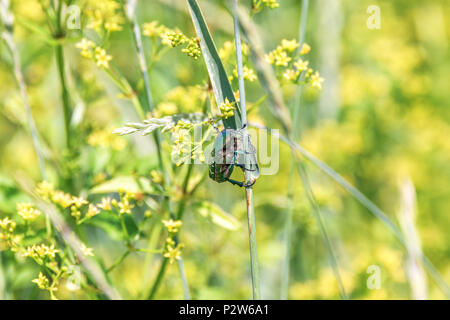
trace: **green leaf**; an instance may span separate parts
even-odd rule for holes
[[[138,193],[140,192],[150,194],[154,194],[159,193],[151,184],[150,180],[146,178],[142,177],[125,176],[121,176],[112,179],[94,187],[90,191],[91,194],[104,194],[123,191],[128,191],[134,193]]]
[[[196,0],[187,0],[190,12],[198,38],[200,39],[200,45],[205,62],[209,75],[217,104],[219,105],[227,99],[230,102],[236,105],[234,116],[223,120],[225,127],[234,129],[241,128],[242,124],[240,110],[235,98],[232,88],[222,62],[220,58],[213,40],[198,4]]]
[[[208,219],[215,224],[223,228],[228,230],[235,231],[241,228],[241,223],[233,216],[226,212],[216,204],[208,201],[204,201],[193,204],[199,214],[204,217]]]

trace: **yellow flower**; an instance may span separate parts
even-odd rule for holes
[[[81,245],[81,249],[83,256],[87,257],[88,256],[94,256],[93,249],[88,247],[83,244]]]
[[[131,209],[135,206],[131,204],[130,205],[128,198],[124,198],[126,199],[122,199],[118,204],[120,214],[130,214],[132,213]]]
[[[232,103],[226,98],[224,102],[219,106],[219,109],[223,117],[226,119],[230,117],[234,116],[234,112],[235,108],[234,103]]]
[[[322,88],[322,84],[324,80],[324,79],[320,77],[319,72],[315,72],[312,76],[311,74],[311,84],[312,86],[317,88],[320,89]]]
[[[265,59],[267,63],[272,64],[274,64],[275,60],[275,53],[273,52],[269,52],[269,53],[265,55]]]
[[[57,191],[52,194],[52,200],[55,204],[59,204],[61,207],[66,208],[72,205],[72,198],[70,194],[67,194],[62,191]]]
[[[107,55],[105,50],[99,47],[97,47],[95,51],[96,52],[95,56],[96,62],[99,67],[108,68],[109,66],[109,62],[112,58],[112,56],[108,55]]]
[[[153,22],[145,23],[143,26],[143,34],[146,36],[151,37],[155,37],[160,35],[161,28],[159,27],[158,26],[158,21],[151,21]]]
[[[246,67],[248,66],[243,66],[243,75],[244,79],[249,81],[252,82],[256,80],[257,78],[257,77],[253,69]],[[238,77],[238,73],[236,67],[233,71],[235,77]]]
[[[2,220],[0,220],[0,226],[4,231],[5,229],[8,233],[12,233],[15,229],[16,225],[16,223],[7,217]]]
[[[88,58],[92,57],[92,50],[95,46],[95,45],[92,41],[88,40],[85,38],[82,39],[82,40],[75,45],[75,47],[81,50],[81,55],[86,58]]]
[[[223,46],[223,48],[220,48],[219,51],[219,55],[222,61],[226,61],[230,58],[234,51],[234,46],[232,42],[230,41],[226,41]]]
[[[32,204],[24,203],[20,203],[18,204],[17,205],[17,210],[19,215],[26,221],[30,221],[34,220],[39,217],[39,216],[41,213],[40,211],[34,208],[33,208]]]
[[[308,54],[310,52],[311,48],[307,43],[303,43],[302,48],[301,46],[300,54],[303,55]]]
[[[296,81],[299,75],[299,73],[292,69],[288,69],[283,73],[284,78],[290,81]]]
[[[309,61],[303,61],[302,59],[298,59],[295,63],[294,61],[294,65],[297,69],[297,70],[301,72],[306,70],[308,69]]]
[[[72,203],[75,207],[80,208],[84,205],[89,203],[83,198],[81,197],[72,197]]]
[[[90,203],[87,214],[85,215],[88,217],[92,217],[100,213],[100,211],[95,205],[91,204]]]
[[[40,289],[45,290],[49,289],[49,280],[41,271],[38,276],[39,277],[31,281],[36,284]]]
[[[163,176],[161,172],[154,170],[153,169],[150,173],[151,178],[154,183],[159,184],[163,182]]]
[[[43,182],[39,183],[36,189],[37,194],[45,200],[49,200],[52,195],[54,191],[54,186],[52,183],[45,181],[41,181]]]
[[[104,210],[108,211],[112,210],[111,203],[111,198],[109,197],[105,197],[107,198],[102,198],[101,203],[96,205],[98,206],[98,207]]]
[[[275,65],[278,66],[287,66],[288,64],[292,59],[293,58],[289,57],[285,51],[282,51],[275,55]]]
[[[168,220],[162,220],[162,222],[167,229],[169,233],[174,233],[178,232],[179,229],[182,225],[182,221],[178,220],[176,221],[172,219]]]
[[[170,245],[167,246],[167,251],[164,255],[164,257],[169,259],[169,263],[171,264],[176,260],[180,260],[181,258],[181,251],[183,247],[183,245],[181,244],[179,244],[174,248]]]
[[[283,39],[281,43],[282,48],[287,51],[292,53],[293,52],[299,47],[299,43],[294,39],[293,40],[289,40]]]

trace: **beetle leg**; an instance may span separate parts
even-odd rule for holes
[[[226,180],[231,183],[231,184],[236,185],[240,187],[244,187],[244,183],[242,182],[237,181],[232,179],[227,178]]]

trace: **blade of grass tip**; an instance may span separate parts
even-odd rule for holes
[[[227,98],[230,103],[237,105],[235,97],[230,83],[222,62],[219,56],[205,20],[196,0],[187,0],[187,2],[197,36],[200,40],[200,45],[203,57],[207,68],[217,105],[222,104]],[[239,108],[237,107],[234,112],[234,116],[223,120],[224,126],[227,128],[237,129],[242,127],[241,113]]]
[[[40,144],[37,128],[32,114],[27,92],[27,88],[21,68],[20,56],[13,39],[14,17],[9,10],[9,1],[3,0],[0,4],[1,17],[4,25],[5,25],[5,31],[3,31],[2,36],[6,44],[12,55],[14,74],[19,87],[26,114],[27,121],[31,136],[33,145],[37,158],[42,180],[46,180],[46,174],[43,153]],[[47,237],[51,238],[51,222],[48,216],[46,214],[46,223]]]
[[[249,162],[246,150],[248,150],[248,133],[246,111],[246,98],[243,71],[242,45],[241,40],[239,19],[237,13],[238,0],[234,0],[232,4],[233,12],[234,28],[238,75],[239,89],[240,103],[241,117],[243,126],[244,150],[244,169],[248,166]],[[257,300],[261,299],[259,269],[257,252],[256,229],[256,225],[253,198],[253,191],[251,185],[246,188],[246,192],[248,221],[249,242],[250,248],[251,270],[253,294],[253,299]],[[244,171],[247,185],[251,184],[251,177],[248,173]]]
[[[407,245],[406,241],[400,230],[391,219],[366,196],[324,162],[313,155],[301,146],[284,136],[274,132],[273,134],[285,143],[290,146],[291,149],[299,153],[315,165],[337,183],[360,203],[364,207],[384,224],[395,236],[406,249]],[[420,252],[420,257],[427,271],[441,291],[445,294],[447,298],[450,298],[450,288],[439,272],[424,254]],[[271,132],[271,129],[258,124],[252,123],[251,126]]]
[[[288,199],[287,204],[284,231],[285,251],[282,268],[281,277],[281,292],[280,297],[282,301],[288,299],[289,282],[290,272],[291,245],[292,237],[292,225],[294,205],[294,197],[295,175],[289,175],[287,199]],[[293,140],[295,141],[298,135],[300,126],[299,122],[300,118],[300,105],[302,89],[303,86],[299,86],[296,91],[293,108],[294,109],[293,136]],[[303,0],[302,3],[301,14],[299,26],[299,48],[301,48],[305,38],[309,0]],[[292,153],[290,164],[290,172],[294,172],[295,162],[295,157]]]
[[[60,233],[65,242],[72,248],[80,262],[90,275],[92,280],[101,291],[111,300],[120,300],[121,298],[120,294],[106,281],[106,276],[98,265],[90,258],[85,256],[82,249],[83,244],[58,211],[55,206],[44,201],[37,196],[32,190],[31,183],[26,178],[20,177],[16,177],[15,180],[24,193],[34,200],[39,210],[48,214],[54,226],[56,231]]]

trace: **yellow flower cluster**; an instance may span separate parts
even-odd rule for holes
[[[147,36],[154,39],[160,38],[161,44],[172,47],[177,47],[182,45],[186,45],[181,51],[194,59],[198,59],[201,55],[201,51],[198,38],[190,38],[185,35],[177,29],[171,29],[163,25],[160,25],[158,21],[152,21],[143,25],[143,35]]]
[[[265,7],[272,9],[278,8],[281,5],[276,1],[278,0],[252,0],[252,8],[254,12],[258,12],[264,8]]]
[[[231,81],[239,76],[238,75],[236,64],[235,53],[236,48],[234,43],[230,41],[226,41],[223,45],[223,47],[218,50],[219,55],[221,59],[224,64],[228,64],[233,66],[232,73],[234,77],[230,75],[228,80]],[[251,68],[245,65],[243,67],[243,75],[245,80],[252,82],[256,80],[257,78],[255,71]],[[250,50],[249,46],[243,42],[242,47],[242,53],[244,60],[247,60]]]
[[[305,84],[309,84],[313,87],[321,89],[324,79],[320,77],[319,72],[309,68],[309,61],[301,59],[301,57],[309,53],[311,49],[309,45],[305,43],[300,47],[299,43],[294,39],[290,40],[283,39],[280,45],[274,50],[268,53],[265,57],[267,62],[277,67],[278,74],[281,74],[283,79],[298,85]]]
[[[43,259],[45,258],[54,259],[59,250],[55,249],[54,245],[48,246],[44,244],[40,244],[42,245],[35,245],[27,247],[23,255],[25,257],[30,257],[34,259]]]
[[[162,220],[162,222],[167,229],[169,233],[177,233],[182,225],[182,221],[180,220],[175,220],[172,219],[168,220]]]
[[[161,116],[172,115],[179,113],[191,113],[198,112],[204,102],[206,93],[204,89],[199,86],[179,86],[169,91],[165,96],[163,101],[157,107],[158,114]]]
[[[88,28],[92,28],[98,32],[104,31],[111,32],[118,31],[122,30],[122,24],[124,23],[124,19],[121,13],[121,9],[119,3],[113,0],[87,0],[86,8],[84,12],[88,18],[89,22],[88,24]]]
[[[20,216],[26,221],[32,221],[36,219],[40,216],[41,212],[37,209],[34,208],[32,204],[28,203],[20,203],[18,204],[17,205],[17,211]]]
[[[85,199],[81,197],[73,196],[60,190],[55,190],[54,185],[48,182],[44,181],[39,183],[36,190],[37,194],[42,198],[54,204],[59,206],[64,209],[69,208],[72,216],[76,219],[77,223],[81,223],[88,219],[100,214],[99,208],[105,210],[110,210],[111,206],[111,200],[108,198],[103,198],[101,203],[96,205],[90,203]],[[85,211],[85,217],[81,220],[82,211]],[[83,209],[87,206],[87,210]]]
[[[191,137],[190,130],[182,127],[183,126],[176,125],[172,131],[172,136],[173,142],[172,151],[171,155],[177,166],[179,166],[184,163],[190,158],[190,154],[192,146],[192,141]]]
[[[227,97],[224,102],[220,104],[219,109],[223,117],[226,119],[230,117],[234,116],[235,104],[230,102]]]
[[[16,227],[16,222],[13,221],[7,217],[3,219],[0,219],[0,232],[0,240],[6,240],[10,239]]]
[[[113,57],[107,54],[105,49],[95,45],[95,43],[85,38],[84,37],[81,41],[76,44],[76,47],[82,51],[80,53],[82,57],[95,61],[98,66],[105,69],[109,68],[109,63]]]

